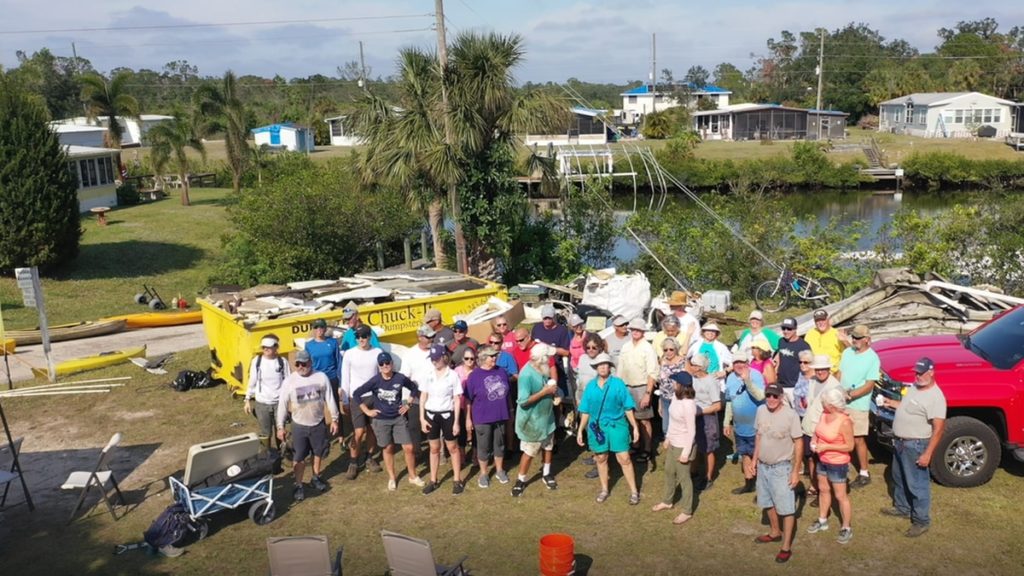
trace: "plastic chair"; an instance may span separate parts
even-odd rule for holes
[[[342,562],[343,550],[340,546],[336,552],[334,562],[331,562],[327,536],[296,536],[292,537],[271,537],[267,539],[267,546],[270,563],[270,576],[342,576]]]
[[[0,485],[4,486],[3,494],[0,498],[0,510],[4,507],[9,493],[10,487],[13,482],[21,477],[22,472],[16,465],[16,458],[21,452],[21,446],[24,438],[20,437],[13,440],[13,446],[9,443],[0,444],[0,459],[6,459],[6,455],[10,455],[11,463],[9,470],[0,470]],[[27,492],[25,500],[29,499]]]
[[[67,490],[81,489],[81,493],[68,521],[69,525],[73,521],[78,511],[81,507],[88,492],[93,488],[98,489],[112,517],[116,520],[118,519],[109,495],[108,483],[112,485],[116,493],[117,498],[121,505],[125,505],[125,501],[114,476],[107,463],[113,448],[119,445],[123,435],[119,432],[114,434],[102,451],[95,467],[91,472],[81,471],[72,472],[60,489]]]
[[[388,569],[390,576],[463,576],[469,573],[462,567],[468,556],[464,556],[456,564],[449,566],[441,565],[435,563],[431,547],[428,541],[407,536],[385,530],[381,530],[381,534],[388,562]]]

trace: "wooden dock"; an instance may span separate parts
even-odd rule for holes
[[[874,168],[863,168],[860,170],[860,174],[869,178],[875,182],[900,182],[903,177],[903,170],[900,168],[890,168],[876,167]]]

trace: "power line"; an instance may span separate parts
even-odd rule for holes
[[[276,40],[331,38],[337,37],[337,33],[327,34],[306,35],[294,36],[277,36],[254,38],[238,38],[227,40],[211,40],[189,41],[187,46],[228,44],[260,42]],[[121,44],[90,44],[87,48],[91,49],[153,47],[182,47],[182,42],[168,42],[166,43],[143,43]],[[411,33],[433,31],[433,26],[423,28],[358,32],[351,35],[353,37],[361,37],[370,35]]]
[[[108,27],[53,29],[18,30],[0,30],[0,35],[42,34],[63,33],[82,33],[99,32],[157,30],[199,28],[246,26],[292,24],[380,20],[421,18],[428,17],[433,18],[434,14],[413,14],[411,15],[371,16],[279,20],[255,21],[246,21],[211,23],[169,24]]]

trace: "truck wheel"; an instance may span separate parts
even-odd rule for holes
[[[946,422],[945,431],[937,446],[931,465],[931,472],[936,481],[943,485],[953,487],[976,487],[989,481],[998,467],[1001,457],[1001,446],[997,434],[983,422],[970,417],[953,417]]]

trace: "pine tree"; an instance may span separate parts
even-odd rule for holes
[[[0,71],[0,270],[29,266],[52,267],[77,257],[81,233],[77,192],[77,183],[68,168],[68,159],[56,135],[47,125],[45,110],[10,78]]]

